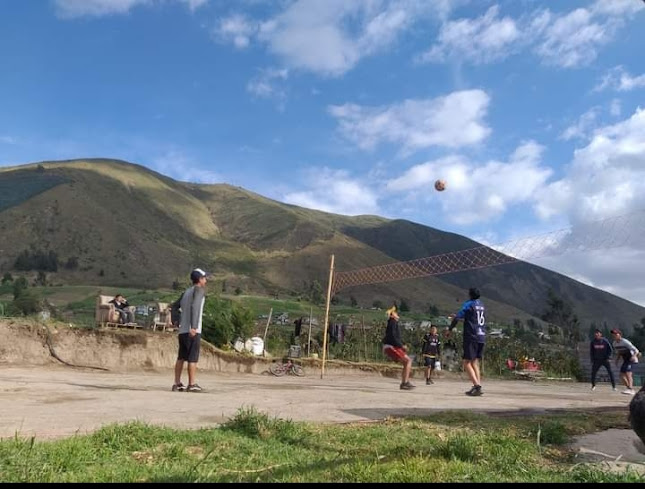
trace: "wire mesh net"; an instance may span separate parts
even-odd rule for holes
[[[345,288],[356,286],[383,283],[477,269],[574,252],[584,252],[628,246],[642,246],[645,239],[645,211],[639,211],[632,214],[579,224],[563,229],[495,245],[474,247],[470,249],[446,253],[404,262],[399,262],[345,272],[335,272],[331,292],[336,293]]]

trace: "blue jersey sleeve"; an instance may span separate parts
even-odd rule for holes
[[[471,302],[473,301],[468,301],[466,302],[465,302],[460,310],[456,315],[455,317],[458,319],[464,319],[465,317],[466,312],[469,308],[471,306]]]

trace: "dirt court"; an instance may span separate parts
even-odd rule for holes
[[[344,376],[329,374],[321,381],[320,375],[310,374],[301,378],[289,376],[278,378],[265,374],[199,373],[198,380],[205,391],[201,393],[170,392],[173,377],[172,370],[135,374],[94,371],[52,366],[38,367],[0,366],[0,399],[3,410],[0,419],[0,437],[35,436],[39,439],[48,439],[88,433],[106,424],[121,423],[133,420],[181,428],[213,427],[232,416],[241,408],[253,406],[269,415],[288,419],[332,423],[359,422],[382,419],[391,415],[427,416],[436,411],[461,409],[485,412],[542,412],[546,410],[582,410],[615,408],[624,409],[626,417],[631,396],[612,391],[608,385],[602,385],[593,393],[588,385],[580,383],[536,383],[524,381],[489,381],[484,383],[485,396],[471,399],[463,394],[470,387],[465,380],[438,380],[432,387],[417,379],[415,391],[399,391],[399,380],[370,375],[360,376]]]

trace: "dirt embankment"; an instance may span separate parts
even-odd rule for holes
[[[127,372],[131,371],[167,369],[173,368],[177,357],[177,342],[176,333],[168,333],[136,330],[108,329],[93,330],[72,328],[65,324],[57,323],[44,324],[27,320],[0,320],[0,364],[23,365],[55,365],[62,361],[72,365]],[[221,350],[203,341],[199,364],[200,370],[259,374],[265,372],[276,359],[256,357]],[[389,377],[399,377],[401,368],[395,365],[358,364],[339,361],[330,361],[325,365],[328,371],[344,375],[363,375],[367,373]],[[320,359],[301,359],[297,362],[302,364],[308,374],[320,373]],[[60,360],[53,357],[52,351]]]

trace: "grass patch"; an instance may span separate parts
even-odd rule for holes
[[[553,430],[559,426],[566,431],[593,430],[600,429],[618,414],[594,413],[549,416],[554,425],[547,425],[541,416],[496,418],[465,413],[440,413],[431,419],[390,420],[368,425],[317,425],[274,419],[252,407],[242,409],[229,421],[219,428],[181,431],[135,423],[106,427],[89,436],[79,436],[52,442],[16,438],[0,441],[0,478],[6,482],[105,482],[109,481],[144,482],[464,482],[645,482],[644,478],[633,472],[613,473],[591,465],[571,465],[565,448],[552,448],[548,454],[535,441],[537,425]]]

